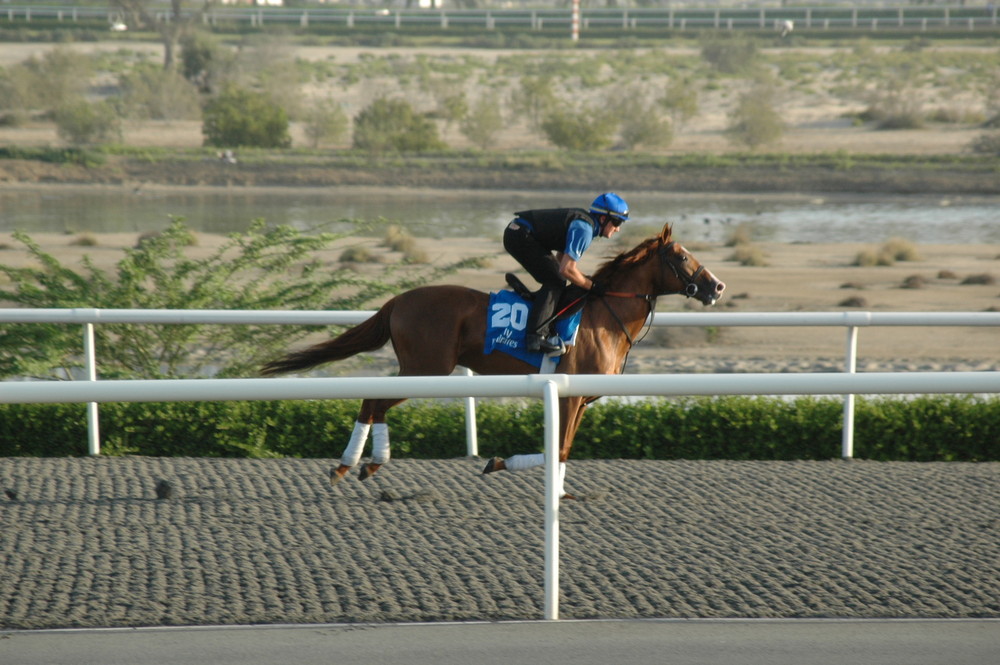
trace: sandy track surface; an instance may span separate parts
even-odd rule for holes
[[[0,628],[26,628],[291,622],[380,622],[541,618],[543,602],[542,472],[480,476],[481,460],[397,460],[366,484],[350,478],[334,489],[325,480],[331,460],[238,460],[163,458],[11,459],[0,462],[0,484],[18,496],[0,500],[0,557],[4,572]],[[1000,617],[1000,464],[836,462],[571,461],[567,488],[586,499],[562,504],[561,617],[613,617]],[[153,486],[162,477],[173,485],[173,498],[157,500]]]

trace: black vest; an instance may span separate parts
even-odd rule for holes
[[[558,208],[521,211],[515,213],[516,217],[524,220],[529,223],[532,228],[532,235],[542,246],[550,251],[556,251],[561,252],[565,250],[568,228],[573,221],[581,219],[594,227],[595,221],[586,210],[577,208]]]

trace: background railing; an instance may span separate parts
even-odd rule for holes
[[[94,344],[94,325],[103,323],[156,324],[354,325],[370,317],[374,311],[299,311],[90,309],[9,309],[0,309],[0,323],[49,323],[82,325],[85,375],[91,390],[96,388],[98,365]],[[938,326],[1000,326],[1000,312],[802,312],[780,313],[707,313],[656,313],[649,324],[659,327],[736,327],[743,326],[786,327],[843,327],[846,331],[845,360],[842,374],[856,374],[858,333],[861,327]],[[842,394],[844,398],[843,430],[841,457],[853,458],[855,390],[834,389],[835,373],[822,373],[818,382],[831,388],[814,394]],[[88,452],[92,455],[100,454],[98,401],[96,390],[94,400],[77,400],[88,402]],[[467,451],[470,456],[478,455],[475,413],[475,396],[457,395],[466,398],[466,415]],[[55,388],[52,382],[5,382],[1,385],[12,398],[0,401],[17,402],[16,398],[36,384],[53,395]],[[670,375],[685,378],[681,385],[687,387],[695,385],[691,378],[704,375]],[[762,382],[759,390],[744,394],[774,394]],[[899,373],[904,379],[897,385],[905,385],[909,373]],[[689,387],[689,391],[669,394],[700,394]],[[626,395],[622,393],[594,392],[589,394]],[[745,374],[726,377],[767,376]],[[934,373],[943,377],[953,373]],[[295,399],[291,393],[284,398]]]
[[[906,29],[924,31],[932,29],[971,30],[993,28],[998,25],[997,3],[932,5],[883,5],[876,3],[799,2],[797,6],[767,7],[739,6],[696,7],[670,6],[647,8],[583,8],[580,13],[580,29],[585,34],[588,29],[633,31],[638,30],[735,30],[740,29],[773,30],[785,21],[794,21],[795,30],[846,30],[865,31]],[[568,8],[439,9],[408,9],[371,7],[327,8],[237,7],[216,7],[204,15],[203,22],[209,26],[259,29],[270,25],[322,31],[327,30],[375,28],[379,30],[430,29],[518,29],[537,31],[553,28],[564,29],[569,36],[573,12]],[[107,8],[28,4],[0,5],[0,21],[11,23],[50,22],[67,24],[78,23],[102,25],[121,20],[119,13]],[[165,10],[157,15],[158,21],[170,20]]]

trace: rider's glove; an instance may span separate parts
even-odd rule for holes
[[[595,296],[601,296],[607,294],[607,288],[602,283],[592,280],[592,286],[589,293]]]

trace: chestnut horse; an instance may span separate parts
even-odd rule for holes
[[[309,369],[324,363],[379,349],[391,339],[399,364],[399,376],[448,376],[458,364],[485,375],[537,373],[537,368],[502,352],[483,353],[489,294],[459,286],[431,286],[412,289],[391,299],[372,317],[335,338],[289,354],[262,367],[263,376]],[[704,267],[682,245],[673,240],[669,223],[655,236],[600,266],[593,279],[605,286],[607,294],[590,297],[584,308],[575,343],[561,358],[557,371],[568,374],[620,374],[628,353],[653,310],[657,296],[680,294],[713,306],[726,286]],[[372,460],[361,468],[359,476],[364,481],[391,458],[385,412],[406,399],[364,399],[349,444],[329,479],[337,484],[360,460],[370,431],[373,439]],[[560,398],[560,462],[565,463],[586,406],[599,397]],[[541,454],[491,459],[483,473],[506,469],[517,470],[544,463]]]

